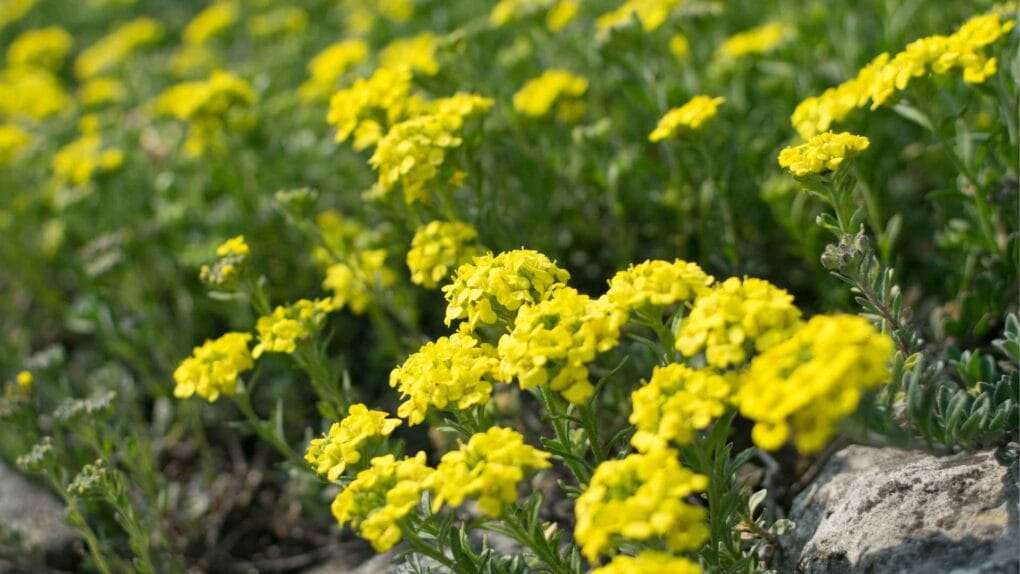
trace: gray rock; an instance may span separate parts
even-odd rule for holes
[[[921,452],[851,446],[834,455],[811,485],[795,499],[790,515],[797,528],[784,539],[781,572],[826,573],[918,573],[991,574],[1020,572],[1020,539],[1018,535],[1018,479],[1016,466],[1008,468],[998,462],[991,451],[940,457]]]
[[[4,537],[18,544],[31,554],[44,556],[47,563],[59,567],[66,568],[76,563],[79,556],[77,549],[78,535],[65,522],[65,509],[55,496],[43,488],[34,484],[19,473],[0,462],[0,524]]]

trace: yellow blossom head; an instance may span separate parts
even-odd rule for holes
[[[302,299],[290,305],[276,307],[271,314],[259,318],[255,326],[260,340],[251,353],[256,359],[264,352],[273,352],[294,353],[298,343],[313,336],[325,321],[328,314],[336,309],[331,299],[320,299],[314,300]]]
[[[269,38],[278,36],[295,35],[304,31],[308,24],[308,14],[304,9],[294,6],[280,6],[265,13],[254,16],[248,21],[248,30],[251,35],[257,38]]]
[[[484,254],[459,267],[451,284],[442,288],[448,304],[445,319],[447,326],[454,321],[466,321],[464,328],[472,332],[478,324],[494,324],[500,320],[509,326],[516,312],[522,305],[535,303],[544,299],[554,286],[565,283],[569,278],[569,273],[559,267],[545,255],[532,250],[520,249],[494,255]]]
[[[330,45],[314,56],[308,65],[309,79],[300,87],[299,92],[302,98],[308,102],[325,98],[332,93],[339,79],[343,77],[347,72],[366,58],[368,54],[368,46],[364,41],[357,39],[340,41]]]
[[[649,140],[654,142],[673,137],[683,131],[695,131],[700,129],[704,123],[716,116],[718,108],[726,99],[722,97],[713,97],[698,95],[680,107],[671,109],[659,121],[654,131],[649,134]]]
[[[78,91],[78,97],[81,103],[86,107],[99,107],[108,104],[121,102],[125,99],[127,94],[125,86],[120,80],[110,77],[95,77],[85,82]]]
[[[306,451],[305,459],[316,473],[332,481],[337,481],[349,465],[354,465],[362,461],[362,453],[369,441],[389,436],[395,428],[402,423],[399,419],[391,418],[383,411],[370,410],[363,404],[358,403],[350,406],[346,417],[339,422],[332,425],[327,434],[319,438],[312,439]]]
[[[616,28],[627,25],[636,18],[640,23],[644,31],[649,32],[658,29],[668,18],[673,9],[683,1],[681,0],[625,0],[619,7],[600,16],[596,21],[596,27],[600,34],[605,34]]]
[[[489,401],[493,384],[497,379],[498,360],[494,348],[490,345],[479,342],[468,334],[456,333],[448,337],[441,337],[435,341],[426,343],[390,374],[389,384],[400,392],[404,400],[398,409],[398,415],[412,425],[421,423],[430,408],[445,410],[456,409],[461,410],[485,404]]]
[[[182,36],[185,43],[191,45],[201,45],[230,28],[238,20],[239,12],[237,4],[231,0],[218,0],[211,3],[194,17],[183,30]]]
[[[41,68],[8,68],[0,71],[0,117],[13,118],[25,118],[40,120],[50,117],[68,108],[72,102],[65,91],[60,81],[53,73]]]
[[[594,389],[589,380],[588,364],[599,354],[607,351],[618,345],[620,329],[626,320],[626,313],[602,299],[594,300],[569,287],[563,286],[554,289],[543,301],[520,307],[511,332],[502,336],[498,346],[501,376],[508,381],[517,378],[522,390],[547,385],[573,403],[581,404],[591,397]]]
[[[27,392],[31,391],[34,381],[34,376],[30,371],[24,370],[17,373],[15,381],[18,386],[23,392]]]
[[[664,307],[683,302],[691,302],[698,296],[707,292],[715,279],[706,273],[696,264],[677,259],[672,262],[660,260],[651,260],[635,265],[631,265],[627,270],[617,272],[610,281],[606,296],[609,302],[627,311],[648,306]]]
[[[218,258],[211,266],[203,265],[200,271],[200,279],[210,284],[218,286],[226,286],[232,284],[240,274],[241,268],[248,256],[250,249],[243,236],[237,236],[224,242],[217,247],[216,254]]]
[[[207,340],[203,345],[194,348],[192,356],[184,360],[175,371],[173,376],[176,384],[173,395],[178,398],[188,398],[195,393],[213,403],[221,394],[229,396],[236,393],[239,375],[253,367],[252,355],[249,351],[248,343],[251,339],[251,334],[231,332],[226,334],[215,340]]]
[[[338,494],[331,507],[332,514],[341,526],[350,524],[359,534],[370,542],[376,551],[384,552],[398,543],[402,537],[399,521],[415,508],[433,472],[426,464],[425,453],[420,451],[416,456],[396,460],[393,454],[372,458],[370,467],[358,473],[357,477]]]
[[[551,7],[546,16],[546,27],[552,32],[558,32],[564,28],[574,20],[579,10],[579,0],[561,0]]]
[[[346,307],[354,314],[360,314],[364,312],[373,298],[373,290],[388,287],[396,282],[396,274],[386,264],[387,251],[383,249],[367,249],[354,252],[345,261],[333,263],[327,267],[322,287],[333,292],[332,303],[337,310]]]
[[[526,444],[522,435],[516,431],[508,428],[493,427],[484,432],[474,434],[466,444],[461,444],[458,449],[444,455],[432,476],[431,489],[436,493],[432,503],[433,512],[437,512],[445,505],[458,506],[466,499],[477,499],[479,511],[496,518],[501,514],[505,505],[513,503],[517,498],[517,487],[528,471],[550,467],[548,453]]]
[[[777,22],[772,22],[732,35],[718,48],[718,56],[725,59],[739,59],[750,55],[766,53],[774,49],[787,39],[790,34],[790,29],[787,25]]]
[[[590,574],[702,574],[702,569],[698,564],[686,558],[677,557],[667,553],[647,550],[641,552],[634,556],[617,555],[606,565],[592,570]]]
[[[696,432],[705,428],[724,413],[731,391],[731,386],[727,378],[710,369],[693,369],[681,364],[670,364],[663,367],[655,367],[650,380],[632,393],[632,413],[628,421],[637,429],[630,443],[638,450],[644,452],[672,445],[681,446],[688,444],[693,440]]]
[[[555,104],[563,100],[568,102],[580,97],[587,91],[588,82],[585,78],[563,69],[546,70],[542,75],[527,82],[513,97],[514,110],[523,115],[531,117],[541,117],[547,115]]]
[[[120,149],[111,147],[104,147],[98,133],[87,133],[59,149],[54,155],[52,162],[52,167],[55,181],[60,184],[71,185],[83,185],[91,182],[96,175],[111,172],[120,168],[123,162],[124,154]]]
[[[601,555],[611,554],[615,546],[629,540],[640,542],[661,542],[668,550],[681,551],[697,549],[708,537],[709,533],[705,521],[706,513],[704,508],[686,503],[683,498],[708,487],[708,478],[681,467],[675,452],[669,449],[659,449],[643,454],[631,454],[623,459],[605,461],[596,468],[588,487],[576,501],[575,514],[577,521],[575,536],[585,557],[591,562],[596,562]]]
[[[31,141],[30,135],[14,124],[5,124],[0,124],[0,165],[9,165],[15,160],[19,153],[29,145]]]
[[[478,252],[475,243],[477,232],[471,225],[457,222],[432,221],[418,230],[414,236],[406,260],[413,283],[430,288],[435,288],[450,275],[452,271],[475,256]]]
[[[140,17],[118,27],[79,54],[74,65],[75,75],[80,79],[87,79],[108,71],[126,60],[129,56],[142,47],[158,42],[163,36],[163,26],[156,20],[146,17]]]
[[[682,321],[676,339],[676,349],[689,358],[703,351],[708,365],[720,369],[743,364],[755,352],[759,353],[782,341],[799,326],[800,311],[793,305],[793,296],[764,280],[753,278],[730,278],[696,299],[690,312]]]
[[[863,394],[886,383],[889,378],[888,364],[894,349],[892,341],[864,318],[848,315],[824,315],[814,317],[788,339],[772,347],[754,359],[749,369],[741,377],[741,383],[734,399],[743,416],[755,422],[751,438],[758,447],[768,450],[777,450],[786,442],[792,431],[794,444],[802,453],[813,453],[824,447],[834,434],[839,421],[855,411]]]
[[[823,174],[836,171],[842,164],[868,148],[870,144],[868,138],[845,132],[841,133],[826,132],[813,137],[805,143],[797,146],[788,147],[782,150],[779,156],[779,164],[796,176],[801,177],[818,174]]]
[[[439,66],[436,60],[436,52],[438,44],[438,40],[436,36],[428,31],[411,37],[397,39],[389,43],[379,54],[379,60],[380,66],[389,68],[403,66],[409,67],[413,73],[425,76],[433,76],[439,72]]]
[[[414,98],[410,97],[412,75],[410,69],[405,66],[394,68],[379,68],[370,77],[358,79],[350,88],[340,90],[332,96],[326,121],[337,129],[336,140],[341,143],[354,135],[354,149],[361,150],[376,144],[381,138],[388,127],[405,119],[414,103]]]
[[[7,65],[13,67],[19,67],[42,68],[52,70],[59,69],[63,63],[73,44],[73,37],[61,27],[51,26],[43,28],[26,31],[12,41],[7,51]]]

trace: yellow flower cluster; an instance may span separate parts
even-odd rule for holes
[[[383,249],[365,249],[356,251],[348,257],[346,261],[331,264],[326,270],[322,287],[333,292],[332,303],[337,310],[347,306],[353,314],[362,314],[372,300],[373,289],[387,287],[395,283],[397,275],[386,264],[387,251]]]
[[[427,112],[394,125],[378,143],[376,150],[369,160],[370,165],[378,172],[378,181],[372,191],[378,197],[386,196],[399,182],[403,189],[405,201],[409,203],[429,199],[424,186],[436,177],[449,149],[459,147],[462,142],[460,132],[466,118],[488,110],[494,104],[493,100],[472,94],[458,93],[453,96],[429,103],[426,107]]]
[[[35,5],[38,0],[0,0],[0,29],[23,18]]]
[[[707,121],[716,116],[719,105],[725,102],[725,98],[721,97],[714,98],[703,95],[697,95],[680,107],[671,109],[659,121],[654,131],[649,134],[649,141],[656,142],[676,136],[682,130],[696,131]]]
[[[13,67],[27,67],[54,70],[59,69],[63,63],[73,44],[73,39],[70,34],[60,27],[53,26],[27,31],[16,38],[9,46],[7,52],[7,65]]]
[[[489,16],[489,23],[497,27],[502,26],[514,20],[523,18],[552,6],[553,0],[499,0],[491,10]]]
[[[913,78],[931,74],[945,74],[957,69],[962,69],[964,81],[968,83],[982,83],[997,70],[997,59],[984,54],[984,49],[1009,33],[1016,23],[1011,20],[1002,21],[998,14],[992,13],[973,17],[951,36],[937,35],[918,39],[892,57],[887,53],[881,54],[859,72],[857,76],[835,87],[829,89],[819,96],[807,98],[798,105],[790,119],[793,125],[803,139],[828,131],[833,124],[841,122],[855,109],[869,105],[874,110],[886,103],[898,92],[906,89]]]
[[[78,97],[82,105],[89,107],[99,107],[108,104],[121,102],[126,98],[127,94],[126,88],[122,82],[116,78],[105,76],[99,76],[88,80],[78,89]]]
[[[12,163],[19,153],[22,150],[28,146],[31,140],[29,134],[14,124],[0,124],[0,165],[7,165]]]
[[[776,450],[786,442],[792,430],[794,443],[800,452],[809,453],[820,450],[832,436],[839,421],[855,411],[863,393],[883,385],[889,378],[888,364],[893,352],[893,342],[864,318],[848,315],[814,316],[791,337],[756,357],[745,374],[734,399],[742,415],[755,422],[751,437],[758,447],[768,450]]]
[[[36,68],[6,68],[0,74],[0,116],[11,118],[23,117],[38,120],[47,118],[63,110],[71,103],[69,98],[57,77],[47,70]]]
[[[836,171],[844,161],[853,157],[868,148],[870,144],[868,138],[845,132],[840,133],[826,132],[812,137],[804,144],[788,147],[782,150],[779,156],[779,164],[797,177]]]
[[[566,282],[570,277],[568,272],[560,268],[545,255],[533,250],[520,249],[494,255],[490,253],[476,257],[469,263],[462,265],[456,272],[453,282],[442,289],[448,303],[444,321],[448,326],[454,321],[466,321],[461,330],[474,331],[478,324],[493,324],[501,320],[507,324],[512,324],[514,314],[523,305],[543,301],[553,287]]]
[[[690,48],[689,40],[682,34],[678,33],[671,38],[669,46],[670,51],[677,60],[683,60],[689,54]]]
[[[688,302],[707,292],[715,279],[706,273],[696,264],[677,259],[672,262],[660,260],[651,260],[635,265],[631,265],[627,270],[617,272],[610,281],[606,297],[610,303],[629,312],[649,305],[663,307],[682,302]]]
[[[525,444],[523,436],[515,430],[493,426],[483,433],[475,433],[466,444],[461,444],[459,448],[444,455],[432,476],[431,487],[436,494],[432,502],[433,512],[438,512],[444,504],[458,506],[466,499],[477,499],[479,511],[494,517],[500,516],[505,506],[517,500],[517,487],[529,470],[543,469],[550,466],[548,453]]]
[[[256,102],[256,95],[249,83],[230,72],[215,69],[206,80],[185,82],[172,86],[159,95],[154,106],[156,113],[169,116],[188,122],[189,128],[185,149],[190,156],[201,156],[211,149],[219,149],[224,134],[231,125],[231,114],[246,109]]]
[[[17,373],[15,381],[18,386],[22,391],[27,392],[31,391],[34,383],[34,375],[29,371],[24,370]]]
[[[422,423],[430,407],[445,409],[451,405],[461,410],[487,403],[490,397],[493,383],[497,380],[499,362],[494,348],[490,345],[479,342],[469,335],[456,333],[448,337],[441,337],[435,341],[426,343],[415,353],[409,356],[405,362],[390,373],[389,385],[397,389],[405,400],[399,407],[397,414],[411,425]]]
[[[601,34],[608,32],[615,28],[627,25],[636,16],[645,31],[652,31],[658,29],[667,19],[674,8],[680,4],[683,0],[625,0],[625,2],[616,9],[600,16],[596,21],[596,27]]]
[[[722,415],[730,398],[731,386],[725,377],[709,369],[693,369],[681,364],[671,364],[664,367],[655,367],[650,380],[632,393],[632,413],[628,421],[637,429],[630,443],[639,451],[646,452],[671,445],[682,446],[693,440],[696,431],[704,429],[714,420]]]
[[[696,300],[690,313],[682,321],[676,340],[676,349],[686,356],[691,357],[704,350],[707,365],[718,368],[742,365],[752,351],[761,352],[787,338],[799,324],[800,312],[794,305],[790,294],[761,279],[751,278],[744,279],[730,278]]]
[[[586,490],[577,500],[575,507],[576,524],[575,537],[588,561],[595,562],[600,555],[611,554],[614,546],[626,540],[643,541],[660,541],[668,550],[683,551],[698,548],[708,536],[704,508],[687,503],[682,499],[693,493],[703,491],[708,485],[707,478],[682,467],[678,462],[676,453],[667,448],[643,454],[631,454],[622,459],[605,461],[597,467]]]
[[[120,148],[103,147],[101,138],[98,133],[86,133],[59,149],[54,155],[52,161],[52,167],[55,181],[60,184],[75,185],[83,185],[89,183],[96,174],[114,171],[120,168],[123,163],[124,155]]]
[[[553,32],[558,32],[567,26],[570,22],[574,20],[580,8],[579,0],[561,0],[548,11],[546,18],[546,25],[549,30]]]
[[[475,243],[477,232],[471,225],[459,222],[432,221],[416,231],[405,261],[411,273],[411,282],[429,288],[434,288],[448,277],[452,271],[475,256],[478,252]]]
[[[375,71],[371,77],[358,79],[351,87],[336,92],[331,98],[327,121],[337,129],[336,141],[342,142],[354,135],[353,147],[357,150],[362,150],[375,145],[382,137],[388,127],[406,118],[414,107],[421,103],[419,98],[410,97],[412,75],[410,69],[404,66],[396,68],[381,68]]]
[[[677,557],[662,552],[650,551],[643,551],[635,556],[617,555],[606,565],[592,570],[590,574],[701,574],[702,570],[698,564],[685,558]]]
[[[346,417],[339,422],[332,424],[328,432],[322,437],[311,440],[304,457],[315,472],[331,481],[336,481],[344,472],[348,465],[355,465],[362,460],[362,450],[371,439],[389,436],[401,423],[400,419],[389,418],[385,412],[368,409],[363,403],[351,404]]]
[[[214,340],[207,340],[200,346],[194,348],[192,355],[180,364],[173,374],[175,382],[174,396],[182,399],[197,394],[211,402],[216,401],[221,394],[229,396],[236,393],[238,376],[253,367],[253,359],[248,347],[251,335],[247,333],[230,332]]]
[[[790,30],[787,25],[776,22],[772,22],[732,35],[718,48],[718,54],[721,58],[730,59],[738,59],[751,55],[767,53],[781,44],[789,36]]]
[[[520,114],[531,117],[541,117],[547,115],[555,104],[560,103],[558,114],[563,119],[563,111],[569,116],[573,107],[574,99],[583,95],[588,89],[588,80],[564,69],[552,69],[546,71],[541,75],[528,81],[513,97],[513,107]]]
[[[410,68],[413,73],[418,73],[425,76],[434,76],[440,70],[435,55],[438,44],[437,37],[428,31],[414,36],[395,40],[381,50],[379,54],[379,62],[381,67],[390,68],[405,66]]]
[[[371,543],[376,552],[384,552],[397,544],[402,537],[398,521],[414,509],[434,470],[426,466],[425,452],[420,452],[415,456],[397,460],[392,454],[371,459],[371,467],[360,472],[354,480],[340,492],[332,504],[332,513],[341,526],[349,524]]]
[[[123,24],[80,53],[77,58],[74,65],[75,75],[80,79],[88,79],[107,71],[123,62],[138,49],[156,42],[160,40],[163,34],[163,27],[158,21],[146,17],[142,17]]]
[[[257,359],[264,352],[276,352],[291,353],[295,351],[298,342],[312,336],[324,322],[328,314],[336,309],[331,299],[320,299],[314,300],[302,299],[288,306],[277,306],[270,315],[260,317],[255,325],[260,340],[251,353]]]
[[[210,4],[196,15],[185,27],[182,34],[182,38],[186,44],[194,46],[201,45],[228,29],[238,20],[239,14],[238,6],[231,0],[220,0]]]
[[[299,89],[300,96],[306,101],[313,101],[323,99],[330,95],[335,88],[337,81],[352,68],[364,60],[368,54],[368,45],[361,40],[354,39],[337,42],[327,47],[312,58],[308,65],[309,79]]]
[[[626,314],[603,299],[594,300],[570,287],[563,286],[553,290],[545,300],[519,308],[511,333],[502,336],[498,345],[501,377],[507,381],[517,378],[522,389],[528,389],[548,384],[553,391],[560,392],[570,403],[581,404],[592,396],[594,388],[589,381],[587,365],[599,354],[608,351],[618,344],[621,326],[626,322]]]
[[[243,236],[236,236],[226,241],[217,247],[216,254],[218,258],[212,266],[204,265],[200,268],[200,279],[207,283],[218,286],[229,285],[237,279],[239,272],[249,253],[250,249]]]
[[[281,6],[266,12],[252,17],[248,23],[248,30],[251,35],[258,38],[265,38],[286,35],[293,35],[298,34],[306,29],[308,24],[308,12],[296,6]]]

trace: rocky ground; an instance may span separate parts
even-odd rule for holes
[[[818,574],[863,573],[985,573],[1020,573],[1020,502],[1018,498],[1018,467],[1002,465],[991,450],[940,457],[920,452],[852,446],[832,456],[815,479],[794,501],[789,517],[797,526],[784,540],[777,571]],[[53,495],[0,464],[0,573],[41,572],[38,560],[44,561],[52,571],[73,570],[81,548],[72,531],[63,524],[63,509]],[[389,553],[364,560],[364,553],[339,553],[332,559],[306,571],[310,574],[374,574],[395,571]]]

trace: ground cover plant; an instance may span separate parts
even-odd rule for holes
[[[1016,460],[1020,413],[1018,289],[1018,89],[1020,85],[1016,2],[591,0],[232,0],[161,2],[122,0],[0,0],[0,384],[0,459],[53,490],[82,541],[76,568],[85,572],[300,571],[335,556],[394,551],[392,562],[409,572],[765,572],[776,567],[791,500],[832,453],[851,442],[948,452],[993,448],[1004,463]],[[43,558],[0,523],[0,558],[29,569]]]

